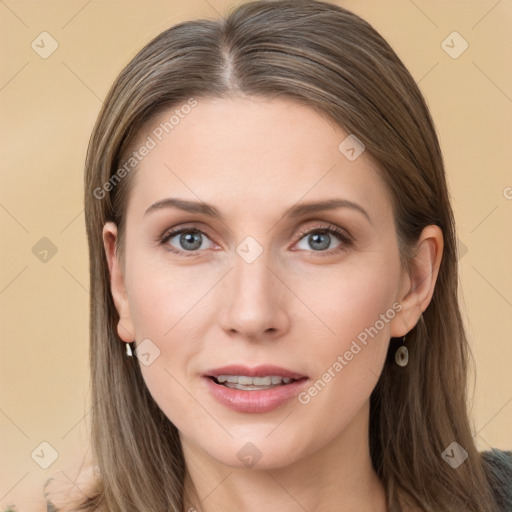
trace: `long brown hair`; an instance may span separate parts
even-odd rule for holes
[[[362,18],[336,5],[308,0],[247,2],[235,8],[225,19],[189,21],[173,26],[149,42],[122,71],[109,91],[91,137],[85,165],[85,210],[90,260],[90,353],[92,393],[92,444],[94,457],[100,473],[95,496],[82,505],[83,510],[103,505],[110,512],[182,512],[185,465],[177,430],[151,398],[135,358],[126,358],[125,346],[116,333],[118,317],[109,288],[109,272],[102,242],[102,226],[111,219],[117,223],[120,235],[118,247],[122,258],[122,238],[127,199],[136,169],[119,172],[135,140],[147,123],[164,110],[203,98],[242,95],[268,97],[286,96],[310,107],[363,142],[369,155],[376,161],[391,195],[402,263],[408,269],[415,243],[425,225],[438,224],[444,235],[443,256],[433,296],[418,325],[406,336],[411,358],[408,367],[400,368],[388,358],[370,400],[370,447],[373,466],[385,486],[389,511],[399,512],[406,503],[425,512],[492,512],[497,510],[473,436],[467,409],[467,375],[471,357],[458,304],[458,270],[454,219],[448,193],[442,156],[430,112],[412,76],[385,40]],[[443,451],[454,441],[467,451],[469,457],[455,470],[442,458]],[[389,354],[393,354],[397,340],[391,339]]]

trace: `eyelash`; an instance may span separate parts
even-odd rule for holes
[[[349,248],[353,241],[346,233],[331,225],[319,225],[311,228],[300,230],[298,238],[295,243],[297,243],[308,235],[315,233],[328,234],[333,235],[338,238],[341,243],[341,245],[332,250],[320,251],[309,251],[319,257],[335,254]],[[172,229],[165,232],[159,239],[160,245],[165,245],[173,237],[182,233],[198,233],[207,236],[207,234],[195,227],[185,227],[177,229]],[[185,257],[196,256],[199,251],[180,251],[169,245],[165,248],[171,252],[182,255]]]

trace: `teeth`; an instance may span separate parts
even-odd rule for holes
[[[259,386],[261,385],[245,385],[230,383],[225,383],[224,386],[234,389],[245,390],[243,391],[254,390],[262,390],[271,389],[280,385]]]
[[[238,377],[236,376],[226,375],[222,375],[217,378],[218,381],[222,383],[224,382],[237,383],[238,381]]]
[[[255,378],[244,376],[238,376],[238,378],[237,380],[239,385],[257,385],[261,383],[254,382],[257,380]]]
[[[221,384],[224,384],[230,387],[238,389],[267,389],[279,385],[290,383],[293,379],[279,376],[252,377],[248,376],[220,375],[215,379]]]

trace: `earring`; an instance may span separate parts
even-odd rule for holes
[[[405,367],[408,363],[409,357],[408,350],[404,343],[405,341],[406,336],[404,336],[402,340],[402,344],[397,350],[395,354],[395,362],[398,366],[403,367]]]
[[[126,354],[128,357],[132,357],[133,355],[133,351],[131,347],[131,343],[126,343]]]

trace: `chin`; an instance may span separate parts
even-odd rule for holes
[[[263,469],[267,470],[285,467],[297,461],[302,455],[304,451],[304,435],[298,435],[302,442],[297,442],[283,429],[285,436],[279,435],[275,432],[269,434],[275,426],[269,428],[267,424],[264,429],[258,432],[251,428],[253,435],[245,428],[243,435],[236,435],[227,442],[202,447],[206,452],[220,463],[233,468],[246,469]]]

